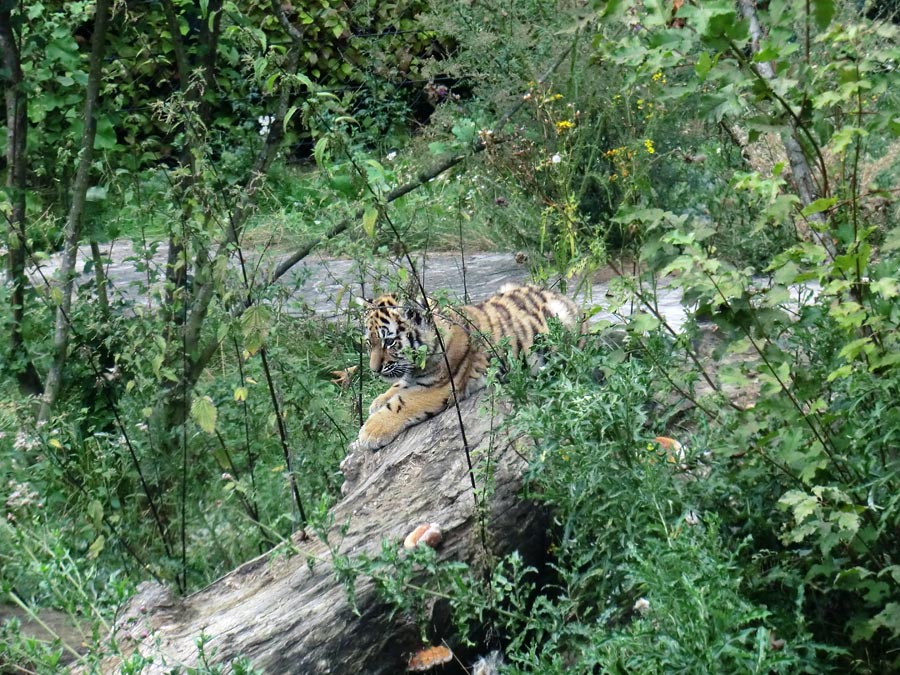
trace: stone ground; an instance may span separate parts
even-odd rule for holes
[[[381,269],[360,270],[356,261],[310,256],[299,263],[278,280],[279,290],[289,297],[287,311],[300,311],[302,304],[310,307],[319,315],[334,318],[342,317],[351,298],[357,295],[371,296],[390,288],[397,267],[406,266],[395,260],[383,264]],[[532,280],[528,265],[518,263],[514,253],[442,253],[413,258],[419,273],[424,273],[424,284],[430,295],[444,293],[451,302],[477,301],[486,298],[508,282],[528,282]],[[119,242],[102,247],[108,278],[114,288],[126,298],[134,300],[147,298],[148,278],[146,267],[165,264],[167,250],[165,244],[160,244],[153,255],[143,258],[135,253],[130,242]],[[593,319],[618,319],[607,311],[610,272],[597,274],[596,280],[582,291],[577,299],[585,307],[599,306],[600,310]],[[662,288],[657,295],[658,309],[674,329],[679,329],[686,318],[679,290]],[[59,266],[59,256],[54,256],[28,271],[33,282],[39,288],[51,280]],[[285,256],[273,256],[264,263],[248,265],[248,274],[258,286]],[[85,264],[90,258],[89,248],[80,249],[77,266],[79,286],[92,280],[92,273],[85,271]],[[629,307],[622,310],[627,313],[640,307]]]

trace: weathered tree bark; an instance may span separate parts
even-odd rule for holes
[[[198,593],[180,600],[157,584],[145,584],[130,603],[117,627],[117,643],[127,651],[134,647],[155,660],[146,673],[164,673],[174,664],[197,664],[197,638],[208,635],[204,650],[213,662],[227,666],[239,656],[247,657],[258,670],[279,675],[329,673],[403,673],[409,654],[422,646],[417,628],[407,616],[390,617],[389,608],[376,598],[371,579],[363,576],[356,580],[355,595],[358,613],[350,605],[344,585],[335,576],[330,548],[319,539],[296,540],[297,554],[290,558],[266,555],[249,562]],[[519,497],[525,462],[511,437],[497,433],[498,419],[491,419],[487,397],[477,396],[460,404],[478,477],[489,464],[494,479],[490,497],[482,509],[476,506],[455,411],[451,410],[411,429],[385,449],[345,460],[345,496],[332,510],[334,516],[328,539],[340,556],[376,555],[384,538],[401,548],[404,537],[420,523],[437,522],[445,535],[438,549],[439,558],[476,563],[488,555],[482,543],[482,520],[490,554],[502,554],[516,549],[532,562],[546,550],[544,511]],[[452,639],[443,625],[433,625],[432,640]],[[105,672],[116,672],[118,662],[109,661]],[[478,478],[478,501],[486,487]]]
[[[27,283],[25,272],[26,251],[25,244],[26,221],[27,131],[27,94],[24,86],[17,35],[13,26],[11,5],[6,4],[0,11],[0,57],[5,73],[4,92],[7,136],[6,141],[7,185],[12,206],[6,240],[7,253],[6,278],[11,285],[10,299],[11,315],[9,342],[9,357],[14,362],[22,358],[25,346],[22,331],[22,325],[25,309],[25,291]],[[39,395],[42,390],[41,380],[32,361],[26,357],[25,364],[15,372],[20,388],[27,395]]]
[[[62,385],[63,371],[68,353],[71,303],[74,283],[74,270],[81,233],[86,196],[89,184],[97,122],[96,111],[106,46],[106,36],[111,0],[99,0],[96,4],[92,49],[90,59],[83,117],[84,127],[81,142],[81,152],[75,179],[72,189],[72,199],[65,230],[65,247],[59,274],[63,285],[62,297],[56,312],[54,336],[54,358],[47,375],[42,402],[38,417],[39,421],[46,421],[50,416]]]

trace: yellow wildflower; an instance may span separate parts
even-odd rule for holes
[[[647,138],[644,142],[644,144],[645,148],[648,154],[653,154],[655,153],[655,149],[652,140],[648,139]]]
[[[557,133],[562,133],[567,130],[573,128],[573,123],[569,120],[563,120],[556,123],[556,127]]]
[[[652,81],[660,84],[665,85],[667,81],[665,76],[662,71],[658,71],[652,75]]]

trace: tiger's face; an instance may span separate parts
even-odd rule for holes
[[[386,379],[396,380],[412,373],[416,367],[412,357],[424,343],[423,320],[419,312],[414,309],[402,306],[394,295],[383,295],[372,301],[366,301],[367,308],[365,317],[366,329],[366,339],[370,357],[370,370]]]

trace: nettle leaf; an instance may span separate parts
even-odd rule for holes
[[[251,353],[258,351],[264,344],[272,322],[271,311],[268,306],[262,305],[254,305],[246,310],[241,318],[241,327],[245,342],[245,348]]]
[[[191,417],[200,428],[207,433],[211,434],[215,432],[217,416],[217,410],[212,400],[208,395],[194,399],[191,408]]]

